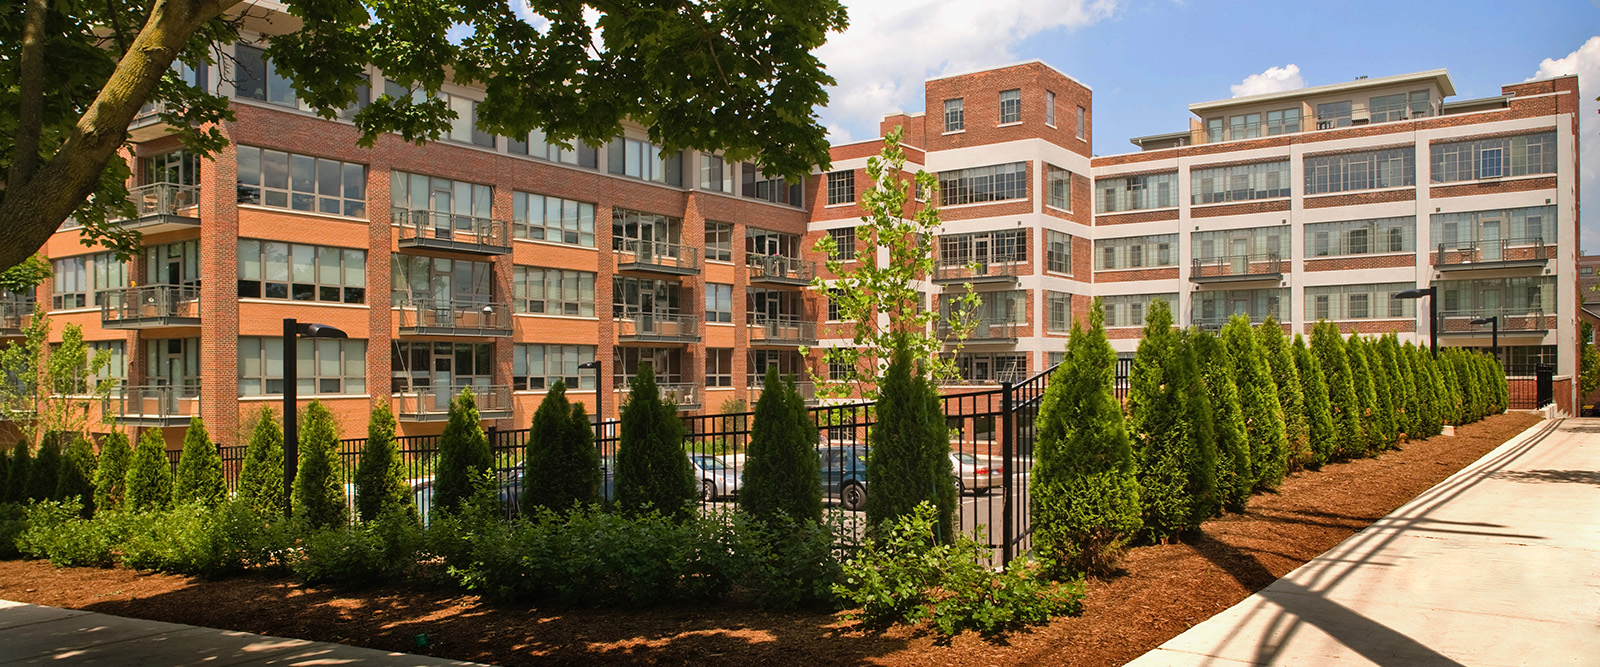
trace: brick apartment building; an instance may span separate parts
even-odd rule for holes
[[[716,412],[728,399],[754,400],[765,367],[801,374],[817,362],[800,348],[841,344],[846,334],[809,283],[820,264],[812,243],[827,234],[852,250],[867,157],[878,153],[881,139],[834,146],[832,171],[794,184],[696,150],[662,157],[639,127],[603,146],[554,147],[539,134],[512,138],[485,134],[471,122],[479,90],[447,84],[442,94],[462,117],[444,140],[418,147],[389,135],[362,149],[351,123],[313,116],[257,48],[232,46],[236,71],[184,71],[183,76],[232,98],[236,120],[221,127],[232,144],[207,160],[186,153],[158,116],[142,115],[132,128],[136,217],[123,223],[144,233],[145,254],[126,264],[82,244],[70,221],[44,247],[56,274],[32,296],[60,326],[79,323],[93,347],[110,350],[123,391],[110,405],[130,427],[161,428],[174,448],[191,415],[203,417],[216,440],[236,443],[248,414],[281,401],[285,356],[280,339],[284,317],[338,327],[350,337],[298,342],[298,394],[328,404],[348,436],[359,436],[374,401],[390,400],[405,435],[439,432],[451,394],[471,385],[490,427],[525,428],[548,386],[562,378],[573,400],[590,403],[600,391],[609,417],[641,362],[653,363],[665,395],[689,412]],[[1325,317],[1354,332],[1400,331],[1407,340],[1426,339],[1427,317],[1391,293],[1427,283],[1441,290],[1442,344],[1488,346],[1488,330],[1465,322],[1498,313],[1509,360],[1559,364],[1558,399],[1570,408],[1577,304],[1577,83],[1574,77],[1509,85],[1495,98],[1447,103],[1454,90],[1443,70],[1193,105],[1189,131],[1134,139],[1140,153],[1092,157],[1091,89],[1037,62],[927,81],[926,111],[885,117],[882,129],[904,125],[909,167],[939,174],[943,220],[938,269],[925,286],[933,308],[968,281],[983,295],[982,321],[958,359],[971,383],[1020,378],[1058,359],[1071,321],[1102,295],[1116,349],[1133,351],[1144,306],[1157,295],[1173,301],[1181,323],[1213,326],[1233,312],[1276,317],[1296,332]],[[16,335],[28,298],[0,307],[0,334]],[[372,93],[411,94],[372,70]],[[248,39],[269,26],[255,17],[243,26]]]

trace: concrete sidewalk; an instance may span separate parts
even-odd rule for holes
[[[474,665],[469,663],[323,643],[105,615],[96,613],[0,601],[0,665],[139,665],[179,667],[193,665],[221,666],[232,665],[345,665],[356,667],[433,667]]]
[[[1129,664],[1140,667],[1195,665],[1600,665],[1600,418],[1541,422],[1366,529],[1235,606],[1193,628]]]

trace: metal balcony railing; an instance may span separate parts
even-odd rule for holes
[[[947,263],[942,259],[935,267],[932,279],[933,283],[975,283],[1016,282],[1026,262],[1026,257],[1022,255],[992,255],[985,259],[974,262],[957,263]]]
[[[145,231],[165,231],[182,227],[192,227],[199,224],[199,214],[197,208],[201,191],[198,185],[185,185],[169,183],[155,183],[129,189],[130,197],[135,209],[135,219],[122,223],[123,228],[139,228]]]
[[[28,323],[35,309],[35,299],[13,295],[8,295],[0,299],[0,336],[13,336],[20,335],[22,327]]]
[[[488,337],[503,337],[512,335],[511,313],[507,304],[499,302],[461,301],[450,300],[408,299],[399,303],[400,318],[399,331],[400,335],[434,335]]]
[[[819,403],[816,393],[815,383],[811,381],[796,381],[794,385],[797,393],[802,399],[805,405],[815,405]],[[746,378],[751,394],[751,409],[753,409],[754,403],[758,401],[764,390],[763,386],[764,376],[760,375],[751,375]]]
[[[1491,324],[1475,325],[1471,321],[1491,317],[1498,317],[1498,326],[1501,336],[1510,333],[1541,333],[1554,329],[1556,325],[1555,313],[1547,313],[1543,309],[1486,308],[1466,309],[1440,310],[1440,335],[1478,335],[1489,336],[1492,332]]]
[[[1283,274],[1282,257],[1280,253],[1272,252],[1241,255],[1233,255],[1210,258],[1194,258],[1192,262],[1190,279],[1197,282],[1220,282],[1254,280],[1280,280]]]
[[[676,342],[681,343],[696,342],[700,340],[698,329],[699,319],[687,314],[650,311],[643,311],[634,307],[617,312],[616,321],[619,342]]]
[[[398,247],[402,249],[419,248],[469,253],[483,255],[502,255],[512,252],[508,221],[426,210],[413,210],[396,207],[391,209],[391,222],[399,226]]]
[[[972,329],[965,338],[965,342],[1015,342],[1018,337],[1018,328],[1016,323],[1006,322],[989,322],[980,320],[974,324]],[[938,326],[938,334],[941,339],[951,341],[957,338],[958,331],[947,321],[941,321]]]
[[[701,408],[700,387],[692,383],[660,383],[658,389],[662,400],[677,407],[681,410],[691,410]]]
[[[1191,325],[1205,331],[1218,332],[1231,320],[1232,314],[1206,317],[1198,315],[1191,317]],[[1269,314],[1263,313],[1259,314],[1251,313],[1238,313],[1248,317],[1251,325],[1261,325],[1266,319]],[[1273,314],[1274,318],[1282,321],[1280,316]]]
[[[118,418],[123,423],[141,426],[178,426],[187,424],[190,418],[199,414],[200,386],[198,380],[192,380],[178,386],[173,384],[129,386],[120,388],[120,412]]]
[[[700,271],[699,249],[672,243],[643,241],[636,239],[618,238],[613,241],[618,270],[671,275],[694,275]]]
[[[754,316],[748,322],[750,345],[817,345],[816,323],[795,318],[781,318]]]
[[[482,385],[472,384],[431,387],[417,387],[395,393],[393,397],[396,416],[400,421],[413,422],[434,422],[447,420],[451,402],[465,389],[471,389],[481,419],[511,419],[513,412],[511,387],[506,385]]]
[[[1542,266],[1550,259],[1556,256],[1556,246],[1545,242],[1544,238],[1513,238],[1448,244],[1444,243],[1438,244],[1433,260],[1434,267],[1440,271],[1501,268],[1530,267]]]
[[[101,303],[102,327],[114,329],[144,329],[170,327],[191,327],[200,325],[200,286],[148,285],[109,290],[98,293]]]
[[[750,284],[805,286],[810,284],[816,273],[816,262],[780,256],[770,256],[748,255],[747,260]]]

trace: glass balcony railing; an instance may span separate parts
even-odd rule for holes
[[[506,303],[493,302],[420,299],[408,299],[399,302],[399,334],[404,335],[434,335],[488,337],[503,337],[512,335],[511,312]]]
[[[1018,328],[1016,323],[1006,322],[992,322],[980,320],[974,324],[972,330],[966,334],[965,342],[1015,342],[1018,337]],[[948,321],[941,321],[938,326],[938,334],[941,339],[948,341],[954,341],[960,332]]]
[[[402,249],[419,248],[470,253],[482,255],[499,255],[511,253],[511,246],[508,223],[503,220],[424,210],[411,210],[394,207],[391,211],[391,222],[399,226],[398,247]]]
[[[815,276],[816,262],[814,261],[778,256],[758,256],[752,255],[747,257],[750,284],[802,286],[809,285]]]
[[[1533,267],[1541,266],[1556,255],[1556,246],[1545,242],[1544,238],[1512,238],[1474,241],[1462,243],[1438,244],[1433,260],[1434,267],[1440,271],[1498,268]]]
[[[662,401],[675,406],[682,410],[691,410],[701,408],[700,387],[692,383],[662,383],[657,385]]]
[[[649,311],[629,307],[616,314],[617,333],[619,342],[677,342],[682,343],[699,342],[699,319],[687,314]]]
[[[750,345],[815,345],[817,341],[816,323],[795,318],[786,318],[755,316],[748,321]]]
[[[512,417],[512,388],[505,385],[457,384],[448,386],[426,387],[415,387],[393,394],[394,408],[397,417],[400,421],[413,422],[434,422],[447,420],[451,402],[465,389],[471,389],[481,419],[506,419]]]
[[[167,384],[120,387],[120,411],[118,419],[123,423],[142,426],[176,426],[188,424],[190,418],[199,415],[200,385],[196,378],[179,385]]]
[[[35,309],[35,299],[13,295],[8,295],[0,298],[0,336],[11,336],[20,335],[22,329],[29,321]]]
[[[148,285],[103,291],[98,294],[101,304],[102,327],[114,329],[148,329],[168,327],[191,327],[200,325],[200,287],[192,285]]]
[[[1220,282],[1254,280],[1280,280],[1284,270],[1281,254],[1274,252],[1204,258],[1196,258],[1192,260],[1190,279],[1196,282]]]
[[[933,283],[967,283],[1016,282],[1026,261],[1026,257],[1019,255],[991,255],[988,260],[974,263],[949,264],[941,263],[936,265],[932,279]]]
[[[199,222],[198,208],[200,193],[200,186],[169,183],[155,183],[129,189],[130,197],[135,209],[135,218],[122,223],[123,228],[138,228],[148,232],[197,226]]]
[[[1497,316],[1499,332],[1503,335],[1509,333],[1541,333],[1555,329],[1557,325],[1555,313],[1547,312],[1542,309],[1512,308],[1472,308],[1470,309],[1440,310],[1440,335],[1489,335],[1493,332],[1491,324],[1473,325],[1472,321]]]
[[[794,385],[797,393],[802,399],[805,405],[815,405],[819,403],[816,393],[815,383],[811,381],[796,381]],[[763,392],[764,376],[750,375],[747,379],[751,394],[751,409],[753,409],[754,403],[758,401]]]
[[[700,271],[699,253],[698,249],[673,243],[649,241],[625,238],[618,238],[613,241],[618,270],[671,275],[694,275]]]

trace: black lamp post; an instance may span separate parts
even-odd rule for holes
[[[1475,325],[1492,324],[1492,347],[1498,363],[1500,357],[1499,353],[1498,338],[1499,319],[1497,315],[1472,320],[1470,324]]]
[[[1430,339],[1432,356],[1437,358],[1438,350],[1438,307],[1435,287],[1408,290],[1395,294],[1392,298],[1401,299],[1418,299],[1424,297],[1429,297],[1430,309]]]
[[[324,324],[299,323],[293,318],[284,318],[282,342],[284,350],[283,430],[284,434],[284,475],[286,496],[292,492],[298,461],[297,396],[297,337],[348,339],[348,335],[341,330]]]
[[[597,439],[602,436],[602,427],[604,421],[602,403],[601,363],[597,360],[583,363],[578,366],[579,369],[587,370],[591,369],[595,371],[596,379],[595,406],[595,426]]]

